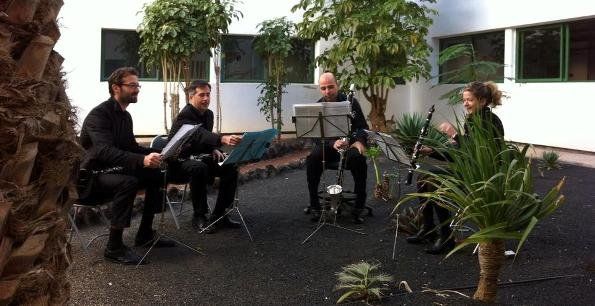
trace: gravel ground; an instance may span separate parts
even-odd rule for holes
[[[185,211],[181,217],[182,227],[179,231],[171,227],[172,219],[166,215],[168,225],[165,232],[185,243],[201,249],[206,255],[197,255],[182,247],[152,250],[149,256],[150,264],[138,268],[113,264],[103,260],[102,253],[106,239],[102,238],[85,254],[77,240],[73,240],[72,251],[74,261],[68,273],[72,288],[70,303],[87,305],[138,304],[257,305],[333,305],[341,294],[334,290],[336,274],[343,266],[362,260],[379,263],[383,272],[393,275],[397,282],[407,281],[414,293],[403,293],[393,284],[390,294],[381,304],[388,305],[429,305],[433,303],[456,305],[480,304],[456,294],[443,296],[428,292],[422,292],[423,288],[440,289],[454,289],[471,296],[475,289],[458,289],[476,285],[478,277],[477,257],[468,248],[448,258],[425,254],[422,246],[406,244],[401,233],[397,241],[396,261],[391,259],[394,233],[388,216],[392,208],[386,203],[372,199],[370,191],[368,203],[374,210],[374,216],[367,218],[365,224],[358,226],[366,235],[361,235],[326,225],[308,242],[300,244],[316,227],[302,211],[307,202],[305,170],[290,170],[264,180],[252,180],[239,187],[240,209],[254,238],[252,243],[243,229],[222,230],[212,235],[199,235],[190,227],[191,211]],[[536,190],[540,193],[552,186],[559,177],[568,176],[564,190],[567,200],[563,207],[538,225],[515,260],[507,259],[500,275],[500,281],[505,284],[498,289],[497,305],[595,305],[594,275],[595,257],[593,246],[594,236],[595,169],[564,165],[562,169],[547,173],[545,178],[535,177]],[[131,230],[125,232],[125,242],[132,245],[139,216],[136,216]],[[83,236],[88,237],[103,230],[99,225],[83,229]],[[345,216],[337,222],[348,228],[355,228]],[[369,191],[374,181],[373,169],[369,166]],[[332,182],[334,174],[328,172],[325,176]],[[347,183],[351,184],[350,175],[346,174]],[[140,254],[144,249],[136,248]]]

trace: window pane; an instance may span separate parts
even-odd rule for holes
[[[209,81],[209,70],[210,58],[209,54],[205,52],[200,53],[196,53],[192,56],[191,61],[190,67],[191,75],[191,80],[195,80],[199,79]]]
[[[292,51],[286,62],[287,76],[288,83],[314,83],[314,43],[309,41],[298,39],[294,39],[292,43]]]
[[[595,80],[595,19],[587,20],[569,23],[569,55],[568,80]]]
[[[222,82],[245,81],[249,81],[260,82],[264,80],[264,65],[263,61],[252,49],[253,36],[238,36],[226,35],[223,40],[222,53],[222,73],[221,78]]]
[[[475,61],[486,61],[493,62],[504,65],[504,31],[499,31],[458,37],[448,38],[440,40],[440,51],[457,44],[472,44],[475,55]],[[440,83],[466,83],[474,80],[471,79],[484,80],[490,80],[499,81],[503,80],[504,72],[503,66],[498,68],[494,71],[481,66],[472,67],[468,65],[468,69],[463,72],[447,76],[440,76]],[[471,63],[472,59],[470,56],[461,56],[445,63],[439,67],[440,74],[462,68],[466,65]]]
[[[100,80],[105,81],[114,70],[120,67],[129,66],[134,67],[138,70],[140,74],[139,78],[144,79],[155,79],[157,76],[157,72],[154,68],[149,74],[145,68],[145,67],[139,64],[139,59],[138,50],[140,43],[140,39],[138,33],[133,30],[112,30],[102,29],[101,51],[102,57]]]
[[[521,74],[521,79],[555,79],[561,77],[560,68],[560,51],[561,30],[559,26],[552,28],[546,28],[525,30],[521,31],[521,38],[522,52],[521,57],[522,61]]]

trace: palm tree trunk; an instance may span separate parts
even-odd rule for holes
[[[473,297],[475,299],[483,302],[490,303],[494,302],[496,298],[498,278],[500,269],[504,261],[504,240],[494,240],[488,242],[480,243],[479,255],[480,275],[479,283],[476,291]]]
[[[0,11],[7,15],[0,20],[0,230],[0,305],[11,304],[65,304],[69,298],[69,284],[66,278],[66,270],[70,262],[70,249],[66,240],[66,216],[75,195],[72,173],[77,166],[81,150],[77,143],[74,127],[76,120],[75,112],[66,96],[61,70],[63,58],[52,49],[60,34],[55,20],[63,4],[62,0],[0,1]]]

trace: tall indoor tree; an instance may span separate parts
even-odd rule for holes
[[[211,49],[216,47],[221,43],[222,35],[228,32],[228,27],[233,18],[239,18],[242,14],[234,9],[235,0],[156,0],[146,5],[145,3],[143,20],[139,27],[141,42],[139,52],[142,62],[149,68],[160,68],[164,86],[163,106],[164,110],[164,128],[168,132],[167,109],[168,100],[170,107],[170,120],[173,121],[179,111],[179,85],[184,72],[186,86],[190,81],[190,66],[192,54],[204,52],[211,55]]]
[[[62,69],[63,58],[53,49],[60,36],[56,18],[63,4],[62,0],[0,1],[0,304],[30,305],[65,304],[70,297],[70,287],[66,277],[66,270],[70,263],[70,251],[66,238],[66,215],[72,203],[74,171],[81,151],[76,141],[76,116],[65,91]]]
[[[358,89],[362,89],[365,97],[371,104],[369,118],[373,130],[388,131],[385,114],[389,90],[395,87],[398,81],[409,81],[423,77],[429,77],[430,65],[428,61],[430,48],[424,39],[433,20],[429,17],[436,12],[426,6],[423,2],[434,3],[436,0],[422,0],[418,1],[398,0],[375,1],[371,0],[340,0],[336,1],[314,0],[301,0],[291,11],[304,10],[303,19],[297,26],[299,36],[315,40],[332,40],[333,44],[317,57],[317,62],[323,69],[334,71],[342,84],[355,84]]]
[[[259,30],[254,42],[255,51],[265,59],[267,66],[267,71],[264,82],[259,86],[262,86],[261,95],[258,99],[258,103],[260,110],[265,116],[267,120],[271,122],[272,128],[276,127],[278,131],[281,131],[282,125],[282,96],[287,83],[286,76],[286,61],[292,50],[292,36],[295,31],[295,24],[284,17],[264,21],[259,24]],[[279,132],[278,137],[281,137]]]

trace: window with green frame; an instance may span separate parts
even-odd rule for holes
[[[439,46],[440,52],[451,46],[459,44],[471,44],[474,50],[476,61],[490,61],[504,65],[504,30],[484,33],[446,38],[439,40]],[[439,67],[440,74],[457,69],[471,62],[471,58],[467,56],[463,56],[449,61]],[[494,74],[488,76],[489,79],[500,82],[504,79],[504,68],[500,67]],[[449,81],[451,83],[466,83],[474,80],[462,80]],[[446,83],[443,77],[440,77],[440,83]]]
[[[253,48],[253,41],[255,36],[249,35],[225,35],[223,39],[222,48],[222,65],[221,82],[250,82],[259,83],[264,81],[267,69],[265,60],[256,53]],[[314,83],[314,43],[298,39],[294,39],[292,53],[289,57],[286,65],[287,73],[287,78],[289,83]]]
[[[144,81],[148,81],[153,80],[158,81],[163,79],[159,69],[152,69],[149,71],[139,60],[138,50],[140,45],[140,38],[136,30],[109,29],[102,29],[101,36],[101,56],[100,81],[106,81],[110,74],[117,68],[127,66],[135,67],[140,73],[139,78]],[[190,66],[191,72],[191,79],[199,79],[208,80],[209,76],[209,55],[205,53],[195,53],[192,57],[192,61]]]
[[[595,30],[595,19],[589,19],[566,23],[527,28],[518,30],[518,45],[517,80],[524,82],[563,81],[590,81],[595,80]]]

